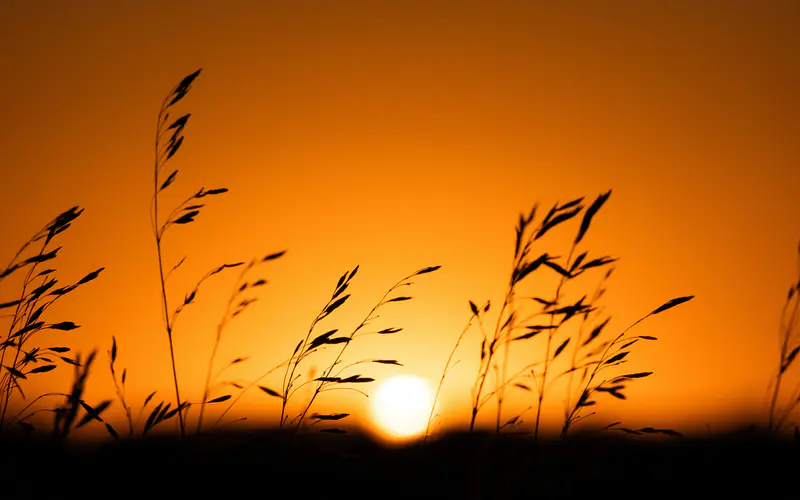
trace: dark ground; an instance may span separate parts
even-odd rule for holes
[[[608,432],[600,437],[575,437],[565,441],[533,441],[517,436],[496,438],[490,434],[452,435],[424,444],[387,449],[364,436],[316,434],[291,438],[268,430],[208,435],[186,439],[150,438],[104,445],[75,445],[65,448],[16,440],[0,443],[0,496],[7,498],[98,498],[110,496],[149,498],[204,498],[223,494],[223,498],[443,498],[667,498],[677,496],[717,498],[733,494],[736,499],[751,495],[796,498],[800,476],[800,443],[745,432],[712,438],[683,438],[651,439]]]

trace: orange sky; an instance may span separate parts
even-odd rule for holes
[[[251,380],[288,356],[345,271],[361,265],[348,305],[326,320],[330,329],[354,327],[391,284],[421,267],[443,265],[437,273],[421,277],[411,290],[416,299],[388,308],[379,325],[405,327],[401,334],[354,343],[348,356],[397,358],[404,367],[376,366],[369,374],[413,373],[437,382],[454,341],[469,317],[468,301],[501,303],[510,270],[517,215],[538,201],[544,205],[614,189],[583,243],[587,249],[620,257],[604,303],[615,332],[672,297],[694,294],[696,300],[643,323],[637,333],[659,336],[659,342],[637,346],[627,367],[656,374],[629,387],[627,403],[603,401],[597,425],[613,421],[692,431],[766,408],[766,387],[776,364],[778,316],[794,274],[800,225],[799,115],[800,109],[800,9],[796,2],[662,2],[559,3],[560,7],[535,7],[529,2],[82,2],[78,3],[5,1],[0,18],[0,214],[0,261],[6,261],[46,221],[75,204],[87,210],[63,237],[59,265],[67,282],[104,265],[103,276],[52,310],[53,317],[84,325],[74,332],[48,332],[43,338],[85,351],[97,345],[103,353],[89,384],[90,400],[113,395],[105,352],[116,335],[134,408],[151,390],[172,398],[167,342],[162,328],[155,246],[149,224],[154,130],[159,103],[174,84],[200,66],[204,70],[178,109],[192,113],[184,144],[170,165],[181,170],[172,199],[200,188],[227,187],[231,192],[212,201],[194,224],[176,229],[165,243],[168,261],[190,255],[172,283],[174,299],[211,267],[288,248],[286,256],[262,268],[270,284],[259,292],[260,301],[232,325],[220,351],[220,363],[238,356],[252,356],[230,375]],[[198,399],[215,327],[233,282],[234,275],[220,276],[181,318],[176,335],[177,362],[186,395]],[[467,336],[442,393],[446,425],[466,424],[480,338],[477,330]],[[233,416],[277,422],[276,400],[254,393],[231,411]],[[320,401],[321,408],[358,413],[365,401],[350,397]],[[66,366],[39,378],[42,388],[64,389],[72,373]],[[565,256],[569,240],[555,236],[540,250]],[[124,425],[117,405],[108,413],[117,428]],[[10,284],[2,283],[0,299],[18,293]],[[562,396],[550,400],[556,419]],[[278,389],[280,376],[264,382]]]

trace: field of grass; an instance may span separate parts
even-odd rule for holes
[[[163,256],[164,233],[194,222],[211,197],[226,194],[226,188],[198,189],[177,206],[164,208],[160,195],[176,181],[180,171],[164,168],[182,146],[189,114],[169,118],[200,74],[200,69],[184,78],[165,98],[158,113],[151,212],[165,344],[169,346],[173,394],[157,400],[154,392],[139,404],[126,399],[127,370],[119,363],[116,337],[111,337],[106,372],[96,352],[77,354],[68,346],[39,345],[38,339],[44,330],[75,330],[80,326],[65,320],[50,322],[47,309],[101,276],[103,266],[88,272],[80,280],[65,285],[57,279],[58,236],[82,215],[79,206],[63,212],[33,235],[0,274],[0,281],[17,279],[19,295],[0,300],[0,310],[10,322],[0,341],[0,491],[23,495],[169,494],[208,493],[243,495],[267,492],[306,497],[348,498],[408,495],[441,498],[576,498],[596,495],[639,498],[657,494],[739,494],[749,489],[763,496],[793,485],[791,477],[799,464],[797,429],[790,419],[800,398],[796,391],[785,397],[784,377],[800,352],[800,281],[790,287],[780,327],[779,357],[769,405],[769,420],[762,429],[700,438],[683,436],[671,429],[630,429],[618,421],[589,436],[575,425],[594,416],[593,407],[608,398],[626,400],[625,389],[652,374],[623,370],[636,344],[657,341],[656,337],[635,334],[637,324],[693,300],[692,294],[661,301],[624,331],[611,333],[602,299],[617,258],[582,248],[582,240],[612,192],[604,192],[588,204],[582,197],[541,210],[537,206],[519,216],[508,288],[501,301],[468,301],[470,316],[443,367],[437,399],[470,327],[481,331],[479,367],[472,386],[469,426],[463,433],[433,433],[437,416],[431,409],[426,432],[410,445],[389,447],[357,432],[346,432],[340,422],[350,416],[349,411],[321,414],[314,411],[318,394],[340,390],[357,391],[374,381],[369,366],[401,364],[390,355],[344,363],[346,349],[364,335],[390,336],[402,330],[402,326],[372,326],[383,307],[400,307],[413,296],[407,290],[434,278],[439,265],[422,266],[393,284],[352,331],[320,331],[317,324],[345,304],[359,267],[345,271],[291,353],[251,384],[227,387],[227,394],[210,397],[221,372],[247,360],[243,357],[221,366],[215,358],[229,322],[255,303],[257,290],[266,284],[261,266],[285,255],[282,249],[245,261],[214,265],[176,305],[168,301],[169,278],[184,262],[166,263]],[[182,399],[173,341],[176,320],[218,273],[240,273],[217,327],[200,402]],[[228,411],[250,389],[282,402],[278,428],[215,431],[206,411],[208,404]],[[540,433],[542,409],[557,380],[565,384],[563,421],[556,436]],[[58,369],[74,372],[67,393],[24,394],[24,380]],[[577,230],[565,257],[538,250],[546,234],[568,227],[577,221]],[[89,378],[111,375],[116,391],[114,399],[87,402],[83,391]],[[519,436],[524,414],[510,413],[503,407],[513,390],[528,394],[533,426]],[[73,430],[88,425],[106,427],[108,442],[83,444],[70,438]],[[509,362],[517,345],[540,341],[542,356],[518,367]],[[544,272],[557,279],[551,295],[529,296],[528,283]],[[325,350],[331,361],[310,377],[304,374],[306,360]],[[102,417],[112,404],[124,409],[124,422],[110,422]],[[479,414],[491,414],[492,429],[476,427]],[[176,429],[175,434],[150,432],[167,422]],[[784,436],[794,428],[795,439]]]

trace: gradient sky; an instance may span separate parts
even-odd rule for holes
[[[469,316],[467,301],[501,303],[510,270],[517,214],[533,206],[614,190],[585,239],[586,248],[620,257],[604,303],[616,332],[669,299],[693,293],[696,300],[643,323],[638,331],[661,340],[635,348],[628,368],[656,374],[631,386],[625,403],[606,401],[595,423],[623,422],[689,431],[722,425],[749,412],[762,419],[769,381],[777,364],[779,314],[795,272],[800,223],[800,30],[800,4],[792,2],[556,2],[181,2],[129,1],[33,2],[4,0],[0,17],[0,260],[6,260],[46,221],[75,204],[87,210],[62,239],[61,279],[74,280],[103,265],[102,278],[72,295],[52,315],[84,326],[73,332],[47,333],[48,339],[85,351],[97,346],[103,353],[89,384],[90,400],[113,395],[105,352],[116,335],[134,408],[153,390],[172,397],[167,342],[162,328],[155,245],[148,222],[157,107],[173,85],[200,66],[204,70],[178,109],[192,113],[183,147],[171,164],[181,170],[174,197],[203,187],[228,187],[231,193],[213,200],[194,225],[177,228],[165,243],[167,260],[190,255],[172,283],[174,299],[211,267],[288,248],[287,256],[262,268],[270,282],[252,308],[230,328],[219,361],[251,355],[231,376],[245,381],[287,358],[345,270],[361,265],[349,304],[326,321],[330,327],[353,327],[391,284],[421,267],[443,265],[439,272],[419,278],[412,291],[415,299],[386,310],[379,325],[405,327],[401,335],[365,339],[349,356],[397,358],[405,367],[375,367],[368,374],[413,373],[437,382],[451,347]],[[221,276],[181,318],[176,335],[177,363],[189,398],[199,399],[213,333],[235,276]],[[469,416],[468,393],[477,365],[479,333],[469,333],[442,393],[446,425],[463,425]],[[234,416],[277,421],[275,401],[255,392],[233,410]],[[321,408],[358,413],[363,397],[322,400]],[[65,367],[39,378],[43,387],[65,389],[72,371]],[[569,241],[555,237],[541,250],[564,256]],[[116,426],[123,426],[118,405],[109,413]],[[4,282],[0,299],[17,293]],[[562,397],[554,395],[551,406],[557,413]],[[263,381],[278,389],[279,376]]]

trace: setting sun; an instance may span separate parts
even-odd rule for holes
[[[414,436],[425,431],[433,402],[433,392],[428,382],[420,377],[406,375],[392,377],[377,387],[372,399],[371,410],[374,421],[380,430],[395,438],[402,438]]]

